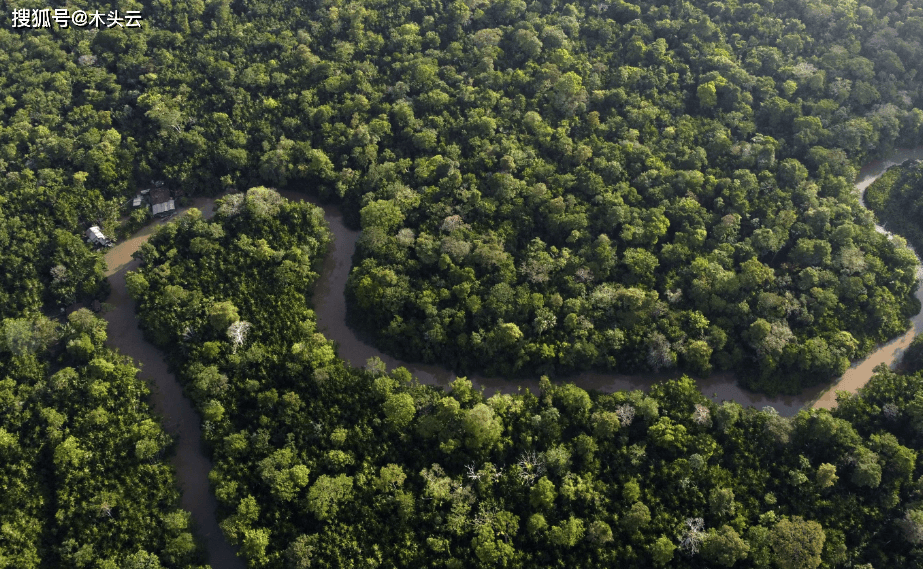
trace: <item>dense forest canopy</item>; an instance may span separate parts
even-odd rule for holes
[[[462,377],[449,390],[419,385],[403,367],[387,371],[378,360],[359,370],[336,358],[329,341],[316,332],[315,318],[304,291],[317,277],[312,271],[328,237],[318,208],[286,201],[270,190],[257,188],[223,199],[212,222],[195,213],[159,231],[141,251],[144,265],[128,279],[146,330],[167,350],[204,419],[204,433],[214,452],[213,484],[223,506],[222,527],[252,567],[746,567],[920,567],[923,526],[922,480],[917,450],[923,421],[923,375],[898,375],[883,368],[860,396],[842,396],[838,411],[803,411],[792,419],[726,402],[719,405],[707,400],[688,377],[657,385],[649,392],[589,393],[571,384],[555,385],[543,377],[540,392],[486,397]]]
[[[791,391],[841,373],[850,360],[905,329],[914,284],[912,256],[877,234],[851,191],[857,164],[897,145],[918,145],[923,127],[918,73],[923,57],[923,7],[914,3],[711,3],[467,2],[218,2],[118,3],[109,6],[144,12],[142,28],[2,29],[4,94],[0,135],[5,255],[7,315],[105,293],[92,262],[78,262],[67,237],[96,222],[114,227],[120,201],[154,178],[191,193],[254,185],[304,188],[342,202],[350,220],[364,229],[348,293],[357,324],[371,330],[380,346],[403,357],[508,375],[569,372],[587,367],[639,371],[678,367],[696,374],[735,368],[746,385],[766,391]]]
[[[179,497],[173,471],[164,461],[172,443],[147,404],[148,386],[136,377],[138,369],[132,362],[106,348],[106,323],[84,308],[71,314],[63,326],[40,316],[4,319],[0,324],[0,479],[0,567],[14,569],[69,567],[100,569],[149,568],[200,568],[201,556],[192,537],[189,514],[178,508]]]
[[[569,371],[586,367],[639,370],[679,367],[700,374],[734,367],[753,388],[790,391],[841,373],[849,360],[904,329],[913,281],[912,257],[876,234],[851,192],[856,164],[897,144],[917,145],[923,118],[918,102],[923,7],[913,4],[727,3],[723,4],[459,2],[450,3],[395,2],[247,5],[240,3],[178,4],[153,10],[152,54],[138,83],[144,87],[127,119],[144,149],[139,171],[161,171],[181,184],[216,190],[242,182],[309,188],[341,201],[364,232],[349,289],[352,306],[383,347],[401,356],[503,374]]]
[[[581,369],[737,369],[745,384],[767,391],[789,391],[833,376],[875,344],[905,329],[917,263],[910,252],[877,233],[851,190],[858,165],[895,147],[922,142],[923,3],[917,2],[618,2],[213,1],[99,2],[93,9],[142,10],[142,28],[0,29],[0,475],[0,567],[191,567],[200,562],[164,456],[170,444],[150,411],[133,363],[105,348],[103,324],[84,311],[59,324],[40,314],[107,295],[103,260],[81,240],[90,224],[117,235],[123,201],[154,179],[191,194],[264,186],[299,188],[339,202],[362,236],[349,286],[350,303],[382,347],[404,356],[504,374],[557,373]],[[213,223],[193,213],[160,232],[141,252],[144,267],[129,280],[150,338],[167,349],[200,412],[217,467],[212,475],[226,533],[253,567],[558,566],[919,567],[923,528],[918,442],[923,424],[923,376],[883,371],[859,396],[842,398],[837,413],[805,412],[793,419],[706,400],[686,377],[640,392],[603,395],[543,380],[542,393],[486,397],[459,379],[448,393],[419,385],[403,369],[350,369],[316,328],[308,294],[329,238],[319,211],[259,187],[224,199]],[[3,13],[45,2],[0,0]]]

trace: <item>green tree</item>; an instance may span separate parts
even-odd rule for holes
[[[702,544],[702,554],[705,559],[726,567],[731,567],[736,563],[746,557],[750,547],[731,526],[723,525],[719,530],[710,529]]]
[[[548,511],[553,508],[555,499],[557,494],[555,488],[554,483],[546,477],[542,477],[530,490],[529,496],[529,500],[532,507],[544,511]]]
[[[402,224],[404,217],[399,206],[391,200],[377,200],[365,206],[360,212],[362,227],[366,229],[370,229],[374,227],[379,228],[383,231],[388,232],[398,227]]]
[[[635,502],[627,513],[621,519],[622,524],[629,533],[634,533],[645,527],[651,520],[650,510],[646,505],[641,502]]]
[[[307,497],[307,508],[319,521],[327,521],[336,516],[341,505],[352,497],[353,479],[343,474],[334,477],[322,475],[310,486]]]
[[[663,567],[672,561],[676,547],[676,545],[668,538],[664,536],[660,536],[653,544],[651,548],[651,553],[655,566],[659,567]]]
[[[825,462],[824,464],[819,465],[816,476],[816,480],[818,487],[822,489],[831,487],[836,484],[838,477],[836,474],[836,466]]]
[[[707,83],[700,84],[697,89],[697,93],[700,105],[704,108],[710,108],[717,105],[717,94],[715,82],[705,82]]]
[[[237,308],[231,301],[222,301],[214,304],[208,309],[208,315],[209,321],[213,327],[223,333],[227,330],[229,326],[240,319]]]
[[[770,543],[772,550],[776,557],[776,563],[783,569],[813,569],[819,566],[821,562],[821,555],[825,539],[825,534],[821,525],[815,521],[805,520],[798,515],[791,518],[783,519],[776,523],[771,532]]]
[[[565,521],[558,525],[552,526],[548,531],[548,538],[553,545],[563,548],[572,548],[576,546],[584,536],[585,530],[583,520],[571,516]]]
[[[389,394],[384,403],[383,408],[386,419],[391,427],[396,430],[403,429],[411,423],[416,413],[416,408],[412,396],[407,393]]]
[[[728,488],[715,488],[710,492],[709,499],[710,509],[713,515],[720,516],[733,516],[735,512],[736,508],[734,500],[734,492]]]

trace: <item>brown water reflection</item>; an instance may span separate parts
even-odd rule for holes
[[[213,466],[201,439],[201,420],[188,399],[184,397],[181,385],[167,367],[162,352],[144,339],[135,315],[135,302],[128,296],[125,279],[126,271],[137,269],[139,262],[132,259],[132,255],[162,223],[152,223],[134,236],[110,249],[106,254],[107,272],[112,289],[108,302],[111,307],[103,316],[109,322],[107,345],[132,358],[142,366],[141,376],[150,385],[155,411],[164,417],[164,428],[177,439],[176,452],[171,461],[175,468],[181,492],[181,507],[191,512],[196,534],[203,540],[210,565],[215,569],[244,569],[245,565],[225,538],[219,527],[215,514],[217,502],[210,489],[208,475]],[[203,210],[203,216],[210,217],[212,200],[196,199],[193,205]]]

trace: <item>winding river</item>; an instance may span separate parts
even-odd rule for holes
[[[909,345],[915,336],[923,333],[923,310],[911,319],[911,328],[903,335],[879,347],[865,359],[857,362],[837,381],[835,385],[822,394],[814,403],[813,407],[830,409],[836,406],[835,392],[842,390],[854,393],[868,382],[872,375],[874,368],[881,364],[892,365],[898,357]],[[909,160],[923,160],[923,146],[912,149],[898,149],[889,158],[870,163],[861,170],[856,186],[863,206],[865,206],[864,191],[889,168]],[[915,297],[923,303],[923,284],[917,289]],[[876,225],[877,231],[892,236],[885,228]],[[923,283],[923,268],[918,267],[918,278]]]
[[[188,399],[184,397],[181,385],[168,367],[160,350],[145,340],[137,322],[134,302],[128,295],[125,279],[126,272],[137,269],[140,261],[132,259],[132,255],[162,223],[154,223],[143,228],[140,232],[109,250],[105,256],[108,278],[113,290],[107,301],[108,306],[103,316],[108,322],[108,345],[133,358],[142,368],[140,376],[148,382],[152,392],[152,401],[155,411],[163,417],[164,429],[177,439],[176,453],[171,457],[181,492],[181,507],[192,514],[194,532],[204,545],[209,563],[213,569],[245,569],[246,565],[221,532],[215,513],[217,501],[211,490],[208,475],[212,468],[212,464],[202,440],[201,431],[201,420]],[[201,209],[204,217],[211,217],[213,200],[199,198],[192,205]]]
[[[286,190],[283,195],[290,199],[310,201],[324,208],[326,219],[334,236],[332,249],[326,258],[314,294],[314,304],[320,332],[338,343],[338,355],[355,366],[363,366],[369,358],[378,357],[390,368],[404,366],[423,383],[447,386],[458,376],[441,366],[402,361],[383,353],[346,325],[346,304],[344,292],[359,233],[344,226],[341,212],[334,206],[317,204],[316,200],[301,193]],[[831,408],[836,405],[835,392],[839,390],[855,392],[871,378],[874,368],[883,363],[890,365],[917,334],[923,333],[923,311],[911,319],[912,327],[902,336],[878,348],[865,359],[855,363],[833,386],[817,386],[806,389],[799,395],[770,397],[746,390],[739,386],[734,375],[730,373],[715,374],[697,382],[703,393],[717,401],[730,400],[760,408],[768,405],[774,407],[782,416],[791,416],[808,405],[818,408]],[[609,392],[620,390],[646,389],[662,379],[677,377],[676,373],[632,375],[587,372],[561,379],[571,381],[583,388]],[[911,159],[923,159],[923,147],[910,150],[898,150],[887,160],[873,162],[862,169],[855,187],[861,195],[867,187],[890,167]],[[467,377],[478,387],[484,387],[487,393],[499,392],[510,393],[524,387],[538,393],[538,380],[520,380],[516,382],[473,374]],[[916,291],[916,297],[923,303],[923,285]],[[888,234],[881,226],[875,226],[880,232]],[[920,275],[923,280],[923,268]]]
[[[422,383],[447,386],[458,377],[452,371],[441,366],[404,361],[383,353],[346,324],[346,302],[344,292],[359,233],[346,227],[339,209],[334,206],[317,204],[324,208],[326,218],[334,237],[332,247],[325,260],[314,293],[314,306],[320,331],[329,339],[335,340],[338,345],[338,355],[355,366],[364,366],[369,358],[378,357],[391,369],[403,365]],[[770,397],[745,390],[738,385],[732,373],[714,374],[698,382],[703,393],[717,401],[733,400],[760,408],[771,404],[781,415],[793,415],[821,394],[823,387],[812,388],[797,396]],[[674,373],[629,375],[609,373],[587,372],[559,379],[572,382],[583,388],[609,392],[624,390],[647,389],[658,381],[678,376]],[[495,392],[512,393],[523,387],[538,394],[538,379],[513,381],[470,373],[467,377],[477,387],[483,387],[488,395]],[[314,199],[298,192],[283,190],[282,195],[293,200],[304,200],[317,203]]]
[[[162,352],[145,340],[137,324],[134,302],[128,297],[124,274],[139,265],[131,256],[162,223],[155,223],[108,251],[106,258],[112,293],[108,301],[110,307],[104,316],[109,323],[109,344],[143,365],[141,376],[150,382],[155,410],[164,417],[166,430],[178,438],[177,452],[172,459],[182,492],[181,507],[191,512],[197,533],[204,542],[210,565],[217,569],[243,569],[245,565],[221,533],[215,514],[217,502],[210,490],[208,478],[212,465],[202,441],[200,419],[188,399],[183,396],[181,385],[167,367]],[[322,207],[334,238],[330,251],[324,261],[313,299],[320,332],[338,343],[338,355],[355,366],[363,366],[372,357],[381,358],[389,369],[403,365],[423,383],[446,386],[457,377],[444,367],[402,361],[382,353],[346,325],[345,287],[358,234],[344,225],[342,214],[336,206],[318,204],[315,199],[299,192],[283,191],[288,199],[308,201]],[[856,391],[871,378],[873,368],[882,363],[890,364],[917,334],[923,333],[923,315],[922,311],[912,319],[912,327],[906,334],[880,347],[865,359],[856,363],[834,385],[810,388],[796,396],[769,397],[741,389],[731,373],[716,374],[698,382],[703,393],[717,401],[732,400],[759,408],[770,405],[782,415],[791,416],[806,406],[829,408],[836,406],[835,390]],[[665,374],[628,375],[596,373],[584,373],[564,379],[585,388],[607,392],[648,388],[655,383],[675,375]],[[888,160],[871,163],[861,171],[856,187],[860,194],[889,167],[909,159],[923,159],[923,146],[917,149],[896,151]],[[512,382],[499,378],[469,375],[474,384],[488,392],[514,392],[522,388],[538,392],[538,380]],[[199,198],[192,203],[208,218],[212,215],[213,199]],[[923,302],[922,286],[915,295]]]

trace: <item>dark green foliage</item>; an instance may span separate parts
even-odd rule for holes
[[[588,393],[575,386],[541,381],[541,394],[483,395],[462,378],[447,391],[419,385],[402,369],[388,371],[377,361],[359,370],[333,357],[328,342],[316,332],[306,296],[327,237],[316,207],[287,203],[261,190],[225,198],[214,221],[206,222],[194,213],[154,235],[137,278],[148,284],[136,295],[144,325],[158,333],[206,420],[204,430],[216,463],[212,477],[222,508],[222,527],[252,565],[268,567],[359,567],[364,566],[489,567],[708,566],[817,568],[839,565],[912,566],[921,534],[915,440],[923,422],[923,379],[882,370],[860,396],[843,400],[839,412],[805,411],[792,419],[706,400],[689,377],[657,385],[648,393]],[[238,308],[240,321],[253,324],[239,345],[208,324],[209,309],[224,301]],[[285,289],[276,284],[278,272],[295,249],[303,251],[303,268]],[[207,259],[190,252],[197,239],[218,245]],[[270,215],[254,215],[253,199],[275,204]]]
[[[873,183],[866,191],[865,197],[868,207],[874,211],[886,229],[906,239],[908,243],[918,251],[923,250],[923,167],[917,162],[908,161],[901,166],[891,168],[880,178]]]
[[[0,524],[3,528],[0,561],[4,566],[26,569],[63,566],[111,569],[133,566],[131,560],[148,559],[141,567],[198,568],[202,556],[193,540],[188,512],[178,509],[179,496],[171,467],[163,461],[171,444],[147,404],[148,387],[136,377],[138,370],[129,359],[105,349],[106,323],[84,309],[69,315],[67,327],[41,318],[2,321],[6,341],[0,351],[0,425],[0,475],[4,490],[0,499]],[[31,342],[22,341],[22,329],[29,329]]]
[[[736,369],[747,385],[767,391],[791,391],[840,373],[851,359],[904,329],[916,280],[914,257],[876,232],[851,192],[857,165],[876,154],[920,143],[923,11],[911,1],[829,6],[823,2],[677,3],[373,2],[177,2],[147,3],[142,29],[0,30],[0,316],[4,317],[0,382],[0,468],[4,485],[0,565],[137,567],[189,565],[192,553],[185,515],[175,510],[175,488],[161,461],[165,440],[143,404],[132,366],[103,348],[101,331],[83,315],[63,337],[36,312],[105,295],[101,258],[79,241],[87,226],[98,223],[112,236],[121,203],[139,184],[162,178],[176,189],[204,193],[260,185],[305,188],[341,202],[348,221],[363,228],[348,293],[355,318],[394,354],[511,375],[600,369]],[[308,293],[328,238],[317,209],[288,204],[267,189],[225,199],[213,224],[194,214],[166,228],[139,252],[145,267],[127,280],[150,338],[167,348],[203,418],[226,532],[254,567],[562,567],[738,565],[911,567],[918,564],[921,521],[916,446],[923,428],[923,379],[882,370],[861,396],[843,399],[838,413],[806,412],[793,419],[708,402],[685,377],[643,393],[591,394],[545,381],[541,395],[485,396],[460,379],[450,393],[419,386],[405,370],[349,369],[316,329]],[[890,199],[916,212],[910,186]],[[93,9],[137,9],[137,3],[104,2]]]
[[[923,371],[923,335],[914,338],[904,353],[901,360],[901,365],[905,372],[910,373],[914,373],[919,371]]]
[[[0,66],[3,70],[0,100],[0,253],[0,317],[17,317],[27,311],[105,298],[109,290],[104,281],[102,259],[82,242],[84,231],[92,225],[101,225],[106,236],[115,236],[120,203],[134,190],[134,169],[138,148],[124,120],[133,112],[129,105],[137,95],[127,83],[137,83],[139,68],[121,72],[105,63],[119,58],[121,49],[143,45],[146,32],[133,36],[117,29],[97,31],[72,27],[58,34],[49,29],[11,29],[9,24],[13,3],[2,2],[6,23],[0,30]],[[137,57],[125,56],[123,64],[137,63]],[[106,13],[106,2],[97,8]]]
[[[751,388],[791,392],[841,373],[850,360],[906,327],[913,262],[874,230],[850,191],[856,165],[878,152],[919,142],[923,117],[916,104],[922,36],[910,1],[886,9],[852,5],[837,10],[764,2],[742,4],[595,4],[582,0],[556,6],[516,2],[486,6],[382,2],[306,8],[296,1],[236,6],[220,2],[159,3],[140,29],[3,30],[0,39],[8,82],[0,109],[0,159],[4,263],[1,303],[9,316],[45,304],[62,304],[104,293],[91,263],[76,262],[55,230],[78,234],[96,222],[112,233],[120,202],[142,184],[161,177],[176,190],[212,193],[234,186],[306,187],[343,204],[347,218],[364,229],[348,289],[355,320],[370,330],[381,346],[401,356],[498,374],[569,372],[586,368],[629,370],[737,370]],[[772,334],[752,335],[755,323],[767,323]]]
[[[534,4],[503,18],[490,11],[472,14],[462,35],[454,36],[454,14],[430,6],[416,8],[424,21],[400,28],[410,34],[432,30],[430,52],[416,57],[420,42],[399,42],[372,50],[355,41],[351,57],[369,63],[369,83],[355,81],[368,102],[366,126],[350,126],[341,111],[341,142],[329,147],[337,125],[310,139],[330,155],[352,153],[346,164],[359,178],[358,189],[344,189],[348,204],[362,194],[360,222],[365,234],[349,288],[358,323],[376,331],[380,345],[402,356],[502,374],[595,367],[629,370],[681,367],[704,375],[714,367],[739,369],[748,384],[769,391],[790,390],[842,373],[849,360],[904,329],[913,260],[894,251],[873,228],[848,191],[856,164],[870,148],[917,140],[921,114],[908,108],[874,71],[905,69],[909,61],[862,45],[900,42],[877,16],[857,27],[849,14],[805,12],[786,5],[707,6],[626,5],[631,11],[571,2],[564,13]],[[335,66],[343,31],[326,25],[321,40],[309,43],[317,59]],[[315,88],[316,102],[337,115],[350,98]],[[871,283],[858,278],[867,256],[890,277]],[[755,322],[767,323],[773,333],[754,338],[747,334]],[[372,122],[391,119],[379,138],[369,135]],[[375,86],[379,80],[395,86],[385,98]],[[375,7],[364,22],[371,38],[373,27]]]
[[[372,332],[379,345],[400,356],[502,374],[569,372],[582,369],[657,370],[677,367],[696,374],[734,368],[751,388],[792,392],[840,373],[850,360],[906,328],[913,261],[875,232],[850,190],[858,163],[920,140],[923,112],[916,108],[923,57],[919,9],[912,3],[832,7],[763,1],[747,3],[500,3],[496,5],[388,2],[308,6],[290,1],[241,5],[221,1],[157,3],[141,30],[2,31],[3,62],[11,80],[3,103],[0,160],[10,235],[24,235],[20,213],[41,214],[34,236],[3,248],[10,253],[3,305],[9,309],[70,300],[71,289],[49,291],[52,255],[42,251],[57,227],[73,233],[92,221],[114,222],[118,200],[133,194],[134,183],[163,178],[175,189],[209,193],[261,184],[311,190],[342,203],[347,219],[364,230],[349,287],[353,318]],[[73,274],[71,284],[92,291],[93,275]],[[752,334],[756,323],[768,323],[770,334]]]

